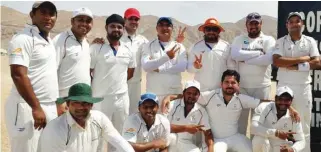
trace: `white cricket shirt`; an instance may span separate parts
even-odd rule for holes
[[[154,123],[148,131],[146,125],[146,124],[142,117],[140,113],[139,112],[131,115],[125,120],[122,133],[123,138],[128,141],[134,143],[145,143],[150,142],[157,139],[164,139],[167,143],[167,145],[169,145],[170,139],[170,124],[167,118],[159,114],[156,114]]]
[[[289,35],[287,35],[277,40],[275,48],[274,54],[279,54],[280,56],[289,57],[299,57],[306,56],[315,57],[320,56],[316,42],[313,38],[305,35],[302,35],[300,40],[299,40],[294,43]],[[277,79],[278,79],[280,83],[299,84],[307,84],[311,83],[312,80],[310,75],[310,71],[300,71],[288,70],[285,68],[279,68],[277,75]]]
[[[90,46],[91,54],[91,64],[89,68],[94,69],[93,76],[92,84],[93,96],[98,97],[102,97],[108,95],[112,95],[121,94],[127,92],[128,88],[127,83],[127,74],[128,68],[135,68],[135,58],[132,51],[130,51],[129,47],[121,43],[118,49],[116,56],[113,54],[113,50],[108,43],[102,44],[104,45],[98,44],[94,44]]]
[[[245,61],[243,62],[238,62],[238,71],[241,75],[240,86],[246,88],[260,88],[265,87],[271,85],[271,65],[273,62],[272,57],[273,51],[275,44],[275,38],[266,35],[261,32],[260,36],[254,39],[250,38],[248,35],[241,35],[235,38],[231,46],[231,55],[234,60],[239,61]]]
[[[49,36],[47,41],[39,35],[40,31],[36,26],[27,24],[23,30],[14,36],[10,42],[8,50],[9,58],[9,65],[22,65],[28,69],[27,74],[34,92],[40,103],[43,102],[51,102],[55,101],[58,97],[58,89],[57,70],[55,49],[53,44]],[[13,100],[17,100],[23,102],[25,102],[18,92],[14,84],[9,97],[9,98]]]
[[[90,72],[90,54],[89,45],[87,39],[83,39],[83,42],[78,42],[72,31],[70,29],[64,32],[63,32],[56,36],[53,40],[55,46],[57,59],[58,69],[59,96],[64,97],[68,96],[69,88],[73,85],[77,83],[85,83],[89,85],[91,84]]]
[[[198,42],[190,49],[188,57],[188,72],[192,73],[196,73],[194,75],[194,79],[200,82],[201,87],[201,91],[206,91],[215,89],[220,88],[221,80],[222,73],[228,69],[235,69],[236,67],[236,62],[231,59],[230,54],[230,48],[228,42],[227,42],[223,40],[219,39],[219,41],[212,46],[208,47],[205,42],[206,41],[202,40]],[[195,54],[199,58],[202,53],[202,68],[200,69],[196,69],[193,64],[195,60]]]
[[[130,144],[125,140],[120,135],[106,115],[99,111],[91,110],[89,116],[87,117],[86,124],[85,128],[82,128],[73,118],[69,112],[67,112],[59,117],[49,122],[43,131],[40,137],[39,142],[38,150],[41,152],[96,152],[99,144],[99,139],[102,139],[114,146],[118,151],[125,152],[134,152],[134,150]]]
[[[141,61],[142,67],[147,73],[146,78],[146,88],[147,92],[152,92],[158,95],[178,94],[182,92],[181,76],[181,72],[185,71],[187,64],[187,55],[185,49],[183,45],[174,41],[166,42],[168,43],[161,42],[157,39],[156,39],[146,44],[143,50],[143,53]],[[180,48],[176,53],[175,58],[170,59],[166,53],[168,51],[177,44]],[[159,72],[155,72],[153,71],[159,68]],[[161,45],[165,46],[163,51]]]
[[[215,138],[224,138],[229,137],[237,133],[238,133],[238,121],[243,108],[256,108],[257,106],[260,102],[260,100],[246,95],[242,94],[237,95],[235,94],[227,105],[224,102],[223,96],[222,89],[215,89],[217,90],[203,92],[201,93],[201,97],[199,98],[198,103],[204,106],[208,114],[210,122],[211,128],[212,133]]]
[[[302,124],[300,123],[293,122],[290,115],[289,110],[287,110],[287,113],[278,120],[277,117],[277,111],[276,107],[275,102],[271,102],[267,103],[263,103],[258,106],[255,110],[255,114],[253,115],[252,120],[251,132],[256,135],[262,136],[268,138],[272,147],[279,147],[282,145],[289,144],[288,141],[280,139],[277,137],[275,135],[276,130],[284,131],[288,132],[290,130],[297,133],[292,135],[293,136],[296,142],[291,146],[296,152],[298,152],[304,149],[305,145],[305,139],[302,127]]]
[[[121,39],[122,42],[126,43],[126,45],[130,47],[130,50],[134,52],[136,59],[136,66],[133,77],[129,80],[128,79],[128,83],[136,83],[141,81],[142,77],[141,61],[142,53],[144,45],[148,43],[148,40],[143,36],[138,34],[130,35],[126,32],[125,31],[127,30],[124,30],[124,33]]]

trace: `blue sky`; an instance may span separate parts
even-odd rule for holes
[[[211,17],[215,17],[221,22],[235,22],[244,17],[251,12],[257,12],[263,15],[267,15],[277,17],[277,1],[212,1],[198,2],[188,1],[189,2],[180,1],[116,1],[54,1],[55,5],[56,5],[58,10],[65,10],[72,11],[80,7],[88,7],[95,15],[102,16],[106,16],[115,13],[122,15],[127,8],[131,7],[135,7],[140,11],[142,15],[167,16],[172,17],[180,21],[189,25],[195,25],[204,22],[207,18]],[[23,13],[29,13],[30,10],[34,1],[2,1],[1,5],[10,7]]]

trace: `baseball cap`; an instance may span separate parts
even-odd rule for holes
[[[249,14],[248,14],[246,18],[246,21],[249,22],[255,21],[260,22],[262,21],[262,18],[260,14],[256,12],[254,12]]]
[[[74,17],[82,15],[87,16],[91,18],[93,18],[93,14],[92,13],[89,9],[85,7],[80,7],[82,8],[78,8],[78,9],[73,11],[72,18],[74,18]]]
[[[167,17],[160,17],[157,22],[157,24],[158,24],[163,21],[165,21],[169,23],[171,25],[173,25],[171,18]]]
[[[127,19],[131,17],[135,17],[140,18],[140,13],[137,9],[133,8],[129,8],[125,11],[124,16],[124,18],[128,18]]]
[[[110,24],[111,23],[118,23],[124,26],[125,21],[124,21],[123,17],[117,14],[113,14],[109,16],[106,20],[106,25]]]
[[[71,86],[68,93],[68,97],[58,98],[56,102],[56,103],[61,104],[68,100],[73,101],[84,102],[91,103],[95,103],[99,102],[103,100],[103,98],[96,98],[92,97],[92,92],[91,88],[88,84],[82,83],[78,83]]]
[[[56,7],[52,2],[48,1],[37,1],[33,4],[32,9],[37,9],[42,7],[50,9],[57,13],[57,11]]]
[[[302,21],[302,17],[300,13],[298,12],[293,12],[289,13],[289,14],[287,18],[288,21],[291,17],[296,16],[298,16]]]
[[[152,100],[153,101],[157,104],[159,104],[158,97],[157,98],[156,94],[152,93],[144,93],[146,94],[142,94],[138,105],[139,106],[144,102],[148,100]]]
[[[206,20],[205,23],[198,28],[199,31],[204,31],[204,28],[208,26],[213,26],[217,27],[222,31],[220,32],[225,31],[224,29],[220,24],[217,19],[213,18],[210,18]]]
[[[194,80],[188,80],[190,81],[186,81],[184,89],[189,89],[187,88],[193,87],[199,90],[200,92],[200,83],[198,81]]]
[[[287,86],[280,86],[282,87],[278,87],[276,93],[277,96],[281,96],[282,94],[287,93],[293,98],[293,93],[292,89],[291,89]]]

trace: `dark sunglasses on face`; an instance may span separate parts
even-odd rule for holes
[[[139,18],[135,17],[131,17],[127,19],[131,21],[136,21],[136,22],[140,20]]]
[[[261,16],[257,14],[255,14],[247,16],[248,21],[249,20],[254,19],[261,19]]]
[[[213,32],[217,32],[221,30],[217,27],[205,27],[204,30],[208,32],[213,31]]]

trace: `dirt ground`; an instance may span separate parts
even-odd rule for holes
[[[10,71],[8,63],[8,57],[6,56],[1,56],[1,108],[0,112],[1,116],[1,152],[9,152],[10,150],[10,145],[8,137],[7,130],[5,125],[4,112],[4,107],[5,103],[10,91],[11,87],[13,83],[10,77]],[[182,74],[183,78],[183,84],[186,80],[190,80],[194,77],[192,75],[186,72]],[[273,97],[275,93],[275,83],[273,83],[271,97]],[[146,85],[145,73],[143,73],[143,77],[142,86],[146,86],[145,83]],[[142,87],[142,92],[145,92],[145,87]]]

